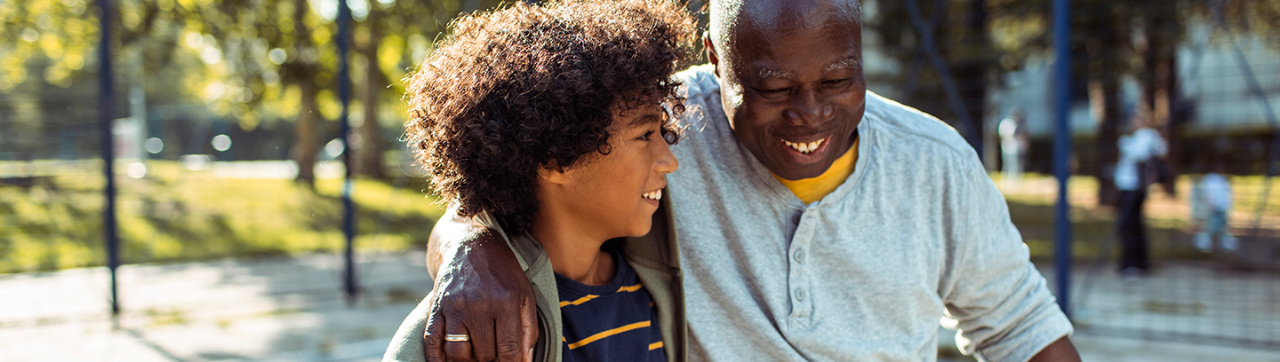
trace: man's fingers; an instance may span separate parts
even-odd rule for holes
[[[505,303],[497,307],[503,310],[495,316],[494,324],[497,356],[499,362],[520,362],[525,360],[524,356],[527,352],[522,339],[523,315],[523,306],[516,303]]]
[[[428,315],[425,326],[423,339],[425,360],[428,362],[446,362],[444,351],[444,347],[445,343],[444,338],[445,323],[442,311],[438,304],[438,300],[434,300],[428,310]],[[427,297],[434,298],[434,294]]]
[[[443,349],[445,354],[449,361],[463,362],[468,361],[476,361],[472,353],[472,343],[469,332],[465,325],[460,318],[455,316],[452,318],[446,318],[445,322],[445,337],[459,336],[467,336],[469,340],[453,341],[445,340]]]
[[[473,312],[470,315],[474,315],[476,319],[468,322],[467,327],[470,333],[472,354],[476,361],[483,362],[495,361],[497,358],[495,333],[494,328],[494,316],[484,313]]]
[[[521,305],[521,336],[522,341],[521,352],[526,354],[523,360],[531,362],[534,360],[533,352],[538,339],[540,331],[538,330],[536,305],[531,296],[528,298],[524,298]]]

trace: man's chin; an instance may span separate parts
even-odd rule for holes
[[[828,161],[813,165],[777,164],[767,166],[775,176],[791,181],[813,178],[820,176],[831,166],[832,162]]]

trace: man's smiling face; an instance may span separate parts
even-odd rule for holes
[[[716,34],[727,38],[714,43],[728,47],[728,54],[707,40],[709,55],[720,79],[724,110],[737,139],[751,151],[759,161],[777,176],[793,180],[815,177],[823,173],[853,145],[856,127],[863,117],[866,89],[862,66],[860,20],[856,13],[836,4],[799,1],[766,1],[743,6],[733,29]]]

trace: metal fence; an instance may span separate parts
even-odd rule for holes
[[[1277,108],[1280,104],[1280,40],[1267,24],[1276,14],[1258,9],[1276,2],[1204,1],[1108,2],[1072,1],[1066,15],[1071,31],[1059,39],[1051,26],[1061,25],[1047,2],[939,1],[875,2],[863,34],[870,89],[935,115],[953,125],[980,153],[1010,202],[1013,217],[1043,271],[1071,313],[1079,332],[1264,348],[1280,347],[1280,203],[1271,184],[1277,169]],[[1132,118],[1148,119],[1168,142],[1168,164],[1181,178],[1150,187],[1145,208],[1147,237],[1154,266],[1149,275],[1125,275],[1118,268],[1117,194],[1112,182],[1120,138],[1128,133]],[[1195,246],[1196,230],[1205,226],[1192,212],[1201,207],[1196,185],[1210,170],[1230,176],[1236,202],[1228,217],[1229,231],[1239,242],[1238,250],[1227,250],[1217,241],[1208,252]],[[1063,200],[1070,204],[1071,231],[1064,235],[1053,228],[1067,215],[1049,206],[1058,201],[1058,184],[1047,177],[1063,170],[1073,175]],[[1033,176],[1012,176],[1001,144],[1020,146],[1017,163]],[[1069,86],[1053,78],[1058,64],[1070,64]],[[1053,259],[1064,244],[1052,240],[1070,240],[1074,258]],[[1070,43],[1070,52],[1058,60],[1047,48]],[[1017,131],[1001,135],[1005,126],[1016,121]],[[1064,138],[1071,145],[1065,154],[1058,148]],[[1066,121],[1057,129],[1060,109]],[[878,66],[873,59],[891,60]]]
[[[1269,183],[1276,171],[1276,106],[1280,106],[1280,40],[1243,1],[1071,1],[1070,31],[1053,41],[1054,12],[1046,1],[874,1],[864,2],[864,53],[869,89],[948,120],[976,147],[1009,199],[1014,218],[1044,274],[1061,287],[1079,332],[1267,348],[1280,347],[1280,199]],[[151,321],[277,311],[318,303],[339,303],[355,289],[371,300],[412,302],[430,288],[419,251],[439,210],[422,197],[425,187],[394,152],[385,157],[389,177],[345,183],[346,128],[340,120],[319,123],[321,139],[335,141],[322,149],[314,189],[292,182],[299,166],[288,159],[297,138],[288,119],[269,120],[249,130],[236,119],[211,115],[206,105],[166,101],[163,85],[138,93],[133,73],[107,82],[95,67],[110,63],[99,61],[81,70],[70,88],[37,79],[15,85],[0,95],[0,269],[0,282],[21,297],[0,311],[0,327],[35,326],[102,317],[117,300],[124,313]],[[1147,207],[1149,239],[1155,264],[1152,275],[1128,278],[1116,270],[1115,212],[1106,174],[1117,156],[1115,145],[1132,113],[1148,112],[1170,144],[1170,165],[1180,177],[1168,186],[1175,196],[1163,196],[1153,187]],[[1215,164],[1232,177],[1237,205],[1229,215],[1230,232],[1240,240],[1239,251],[1196,249],[1190,213],[1194,183]],[[111,139],[119,230],[119,299],[110,298],[109,243],[102,139]],[[1072,258],[1055,260],[1055,204],[1059,186],[1047,174],[1070,171],[1070,221]],[[1017,113],[1025,140],[1021,181],[1002,171],[1000,123]],[[1069,41],[1070,88],[1055,84],[1053,45]],[[1067,99],[1065,131],[1055,128],[1055,95]],[[344,217],[351,217],[355,254],[345,255]],[[1069,154],[1055,153],[1055,135],[1070,140]],[[381,133],[383,141],[394,144],[399,132],[391,125]],[[353,195],[354,212],[344,212],[344,195]],[[44,65],[28,65],[35,79]]]
[[[124,64],[133,52],[112,50],[122,40],[108,32],[101,32],[98,48],[81,49],[91,61],[61,84],[48,74],[61,60],[42,44],[44,55],[21,59],[23,43],[0,46],[4,58],[24,61],[5,65],[0,96],[0,295],[0,340],[0,360],[54,360],[79,357],[132,359],[129,353],[110,353],[123,344],[111,334],[89,333],[105,323],[125,332],[135,342],[170,360],[270,359],[275,352],[287,359],[333,359],[335,347],[374,340],[367,348],[350,352],[360,358],[379,357],[396,324],[431,288],[422,250],[434,219],[443,211],[427,197],[424,183],[395,147],[384,146],[383,177],[352,178],[348,158],[360,145],[347,144],[350,85],[334,83],[342,115],[316,124],[316,138],[321,138],[313,182],[295,181],[301,167],[289,157],[297,138],[288,118],[267,119],[253,127],[177,95],[183,86],[163,73],[173,67],[203,69],[175,62],[161,70],[143,69],[141,64]],[[80,1],[0,3],[7,31],[18,28],[18,42],[37,44],[46,37],[59,37],[58,26],[75,20],[22,13],[22,6],[80,8],[95,7]],[[243,336],[246,341],[199,349],[200,341],[166,341],[166,335],[209,337],[210,333],[174,333],[165,326],[221,327],[223,336]],[[391,126],[362,143],[367,147],[395,143],[398,131]],[[79,25],[112,30],[113,16],[99,16]],[[240,327],[261,325],[263,316],[285,318],[286,326]],[[13,82],[13,67],[25,68],[26,81]],[[229,350],[239,355],[204,355],[202,351]],[[120,2],[99,1],[96,6],[118,9]],[[317,357],[298,357],[298,351],[319,351]],[[347,78],[345,63],[336,77]],[[60,329],[63,336],[40,336]],[[238,350],[244,346],[260,346],[258,350]],[[350,36],[341,28],[336,39]],[[126,6],[154,3],[124,2]],[[24,25],[23,15],[35,20]]]

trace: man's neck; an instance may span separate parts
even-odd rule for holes
[[[616,272],[616,264],[611,255],[600,248],[607,239],[592,234],[589,228],[578,225],[573,218],[565,216],[553,208],[549,210],[541,210],[531,223],[529,231],[545,250],[555,272],[563,276],[588,285],[603,285],[609,283]]]
[[[827,171],[817,177],[799,180],[789,180],[773,175],[806,205],[819,200],[831,193],[848,179],[852,175],[858,156],[857,150],[859,139],[855,138],[850,148],[835,161]]]

